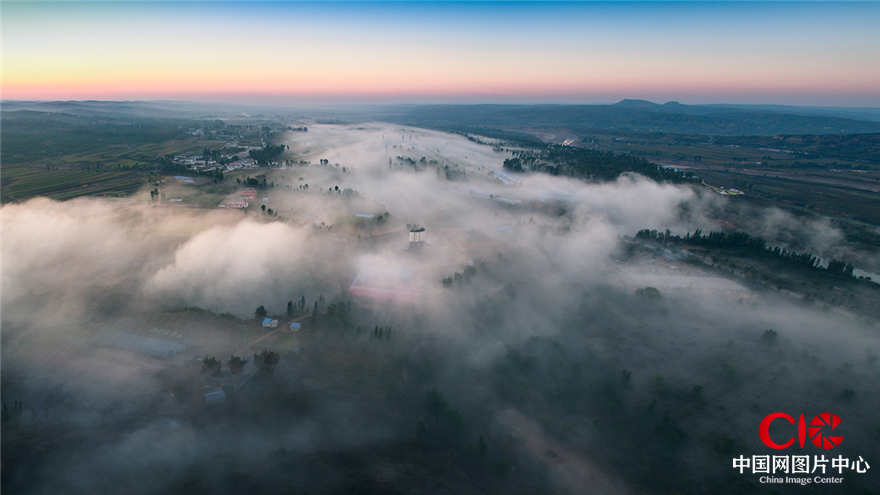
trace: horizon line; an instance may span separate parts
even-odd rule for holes
[[[674,104],[686,106],[765,106],[788,107],[841,108],[880,109],[880,101],[876,104],[824,104],[788,103],[730,102],[726,101],[694,103],[689,103],[676,99],[672,99],[663,101],[637,97],[627,97],[603,100],[583,101],[566,101],[556,100],[534,101],[530,100],[501,102],[496,100],[470,101],[389,101],[381,102],[359,101],[335,101],[331,100],[311,101],[278,101],[274,102],[237,100],[239,101],[230,101],[198,99],[150,98],[119,99],[94,97],[88,98],[0,98],[0,105],[7,102],[22,103],[183,103],[206,105],[286,106],[311,105],[388,106],[453,105],[471,106],[486,105],[509,106],[592,106],[615,105],[626,102],[648,103],[659,106]]]

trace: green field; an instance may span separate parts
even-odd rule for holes
[[[205,148],[221,146],[223,141],[189,135],[182,126],[189,121],[149,119],[103,119],[85,116],[27,111],[3,111],[2,116],[2,169],[0,175],[3,202],[22,201],[35,196],[45,196],[60,200],[89,195],[123,196],[133,193],[146,184],[159,159],[167,155],[201,151]]]
[[[880,134],[820,135],[740,136],[721,136],[603,131],[586,133],[578,145],[601,150],[631,153],[651,160],[672,164],[696,164],[702,166],[729,167],[733,168],[754,167],[769,169],[843,169],[880,170]]]

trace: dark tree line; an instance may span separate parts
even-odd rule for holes
[[[286,146],[282,144],[278,145],[271,145],[267,144],[263,148],[249,151],[249,156],[259,164],[263,165],[267,165],[272,162],[277,161],[286,148]]]
[[[264,350],[259,353],[254,353],[253,360],[259,371],[271,373],[280,360],[280,355],[276,352],[268,350]],[[207,356],[202,361],[202,373],[218,376],[222,373],[222,362],[214,356]],[[235,374],[240,374],[248,363],[248,359],[235,355],[231,355],[227,363],[230,373]]]
[[[826,267],[822,267],[822,259],[808,252],[801,252],[776,246],[768,246],[765,240],[740,231],[728,232],[713,231],[705,234],[699,229],[684,236],[673,234],[668,230],[664,232],[648,229],[643,229],[638,232],[635,237],[640,240],[646,240],[664,244],[701,246],[705,247],[735,249],[753,256],[776,259],[790,265],[810,269],[824,270],[832,274],[847,277],[853,277],[854,266],[844,261],[836,260],[831,260]]]
[[[253,354],[253,361],[260,372],[267,373],[272,373],[280,360],[280,355],[274,351],[264,350],[262,352]]]
[[[450,288],[454,286],[458,286],[470,283],[471,279],[476,275],[476,267],[468,265],[464,268],[463,273],[455,272],[451,277],[446,277],[441,280],[443,287]]]
[[[168,154],[157,158],[151,167],[158,173],[161,175],[184,174],[198,173],[198,171],[189,169],[187,166],[180,163],[175,163],[173,154]]]
[[[664,167],[632,155],[557,145],[548,145],[543,148],[515,151],[515,157],[504,160],[503,167],[512,172],[521,172],[532,171],[591,180],[614,180],[624,173],[631,172],[637,173],[658,181],[677,182],[688,182],[698,180],[688,173]]]
[[[274,187],[274,182],[270,183],[267,182],[267,178],[265,174],[261,174],[254,177],[247,176],[243,182],[240,178],[236,179],[237,183],[246,185],[250,187],[257,188],[263,188]]]

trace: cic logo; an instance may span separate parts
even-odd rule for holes
[[[781,450],[790,447],[795,441],[795,436],[790,436],[788,440],[783,443],[777,443],[771,438],[770,431],[771,425],[778,420],[782,420],[788,424],[797,426],[797,439],[802,449],[808,437],[816,447],[824,449],[833,449],[842,442],[844,436],[835,436],[831,433],[841,422],[840,417],[829,412],[825,412],[812,417],[808,426],[802,413],[797,421],[791,416],[782,412],[774,412],[764,417],[759,426],[759,435],[764,444],[773,449]]]

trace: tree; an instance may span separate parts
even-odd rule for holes
[[[264,165],[268,165],[273,161],[278,159],[285,149],[285,145],[273,145],[267,144],[262,149],[250,150],[248,155],[252,158],[259,164]]]
[[[621,379],[624,385],[625,386],[629,386],[631,383],[632,372],[631,371],[627,369],[623,369],[622,371],[621,369]]]
[[[267,311],[263,305],[260,305],[255,311],[255,317],[259,319],[265,318],[267,314]]]
[[[260,353],[254,353],[254,361],[261,372],[272,373],[280,360],[279,354],[268,350],[264,350]]]
[[[248,360],[241,357],[233,355],[229,359],[228,363],[231,373],[236,374],[240,373],[243,369]]]
[[[853,277],[854,266],[843,261],[835,260],[831,260],[828,265],[826,269],[828,271],[839,275],[843,275],[849,277]]]
[[[503,168],[511,171],[518,172],[522,172],[524,171],[523,167],[522,162],[519,158],[510,158],[504,160],[503,164]]]
[[[769,344],[774,344],[778,338],[778,334],[775,330],[771,329],[767,329],[762,333],[761,339],[764,343]]]
[[[202,360],[202,373],[209,373],[213,375],[219,375],[222,366],[220,361],[214,357],[210,356]]]
[[[657,288],[653,287],[646,287],[642,288],[636,289],[635,294],[638,296],[648,299],[658,299],[662,297],[660,292]]]

